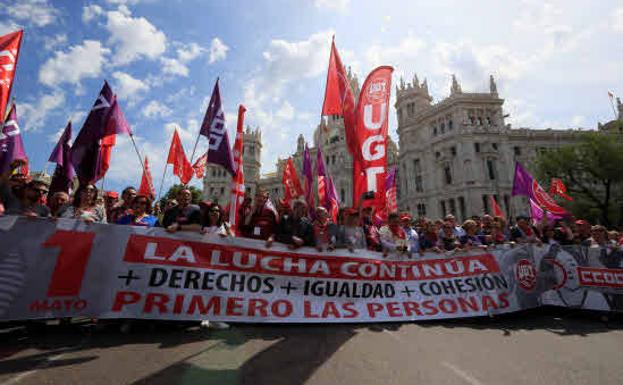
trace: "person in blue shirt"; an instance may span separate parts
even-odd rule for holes
[[[126,225],[150,227],[155,227],[157,224],[157,217],[151,215],[152,206],[152,202],[150,198],[144,195],[137,195],[132,202],[132,214],[128,214],[118,219],[116,223],[120,225]]]

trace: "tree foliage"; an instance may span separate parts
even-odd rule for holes
[[[185,187],[183,184],[175,184],[170,188],[164,196],[160,199],[160,203],[161,207],[165,207],[165,202],[170,199],[176,199],[178,193],[181,189]],[[192,203],[198,203],[202,198],[202,191],[194,186],[185,186],[191,191],[192,197]]]
[[[607,226],[618,225],[623,225],[623,135],[617,133],[587,132],[577,144],[563,146],[558,149],[541,153],[537,156],[536,165],[536,176],[543,181],[548,181],[555,177],[563,180],[573,201],[560,201],[562,205],[577,217],[584,218]]]

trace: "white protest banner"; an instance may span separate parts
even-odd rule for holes
[[[232,322],[319,322],[375,322],[467,317],[506,313],[545,304],[589,309],[620,311],[623,306],[623,255],[619,250],[571,246],[509,246],[441,254],[429,253],[422,256],[383,258],[380,253],[361,250],[351,253],[343,248],[328,253],[305,247],[294,251],[278,243],[268,250],[260,241],[187,233],[168,234],[161,229],[83,223],[79,221],[2,217],[0,221],[0,320],[10,320],[80,316],[103,318],[131,318],[181,320],[218,320]]]

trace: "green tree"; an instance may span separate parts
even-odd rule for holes
[[[164,208],[167,200],[172,199],[176,199],[178,193],[181,189],[185,187],[183,184],[174,184],[160,200],[160,205]],[[192,197],[192,203],[198,203],[202,198],[202,191],[194,186],[185,186],[191,191]]]
[[[623,135],[617,133],[585,132],[578,144],[567,145],[555,150],[544,152],[539,154],[536,161],[536,176],[543,181],[548,181],[554,177],[562,179],[565,183],[569,194],[575,201],[561,201],[562,205],[577,217],[586,218],[592,221],[608,226],[623,224],[623,173],[621,169],[623,164]]]

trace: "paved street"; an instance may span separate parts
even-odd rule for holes
[[[623,323],[619,317],[605,321],[595,314],[553,309],[543,309],[492,319],[475,319],[404,324],[283,326],[237,325],[225,331],[203,331],[196,328],[178,330],[170,325],[160,325],[155,329],[148,324],[139,326],[139,330],[125,336],[113,327],[96,331],[88,321],[68,326],[53,325],[24,327],[20,325],[0,327],[0,384],[251,384],[480,384],[620,384],[623,373],[620,356],[623,345]]]

